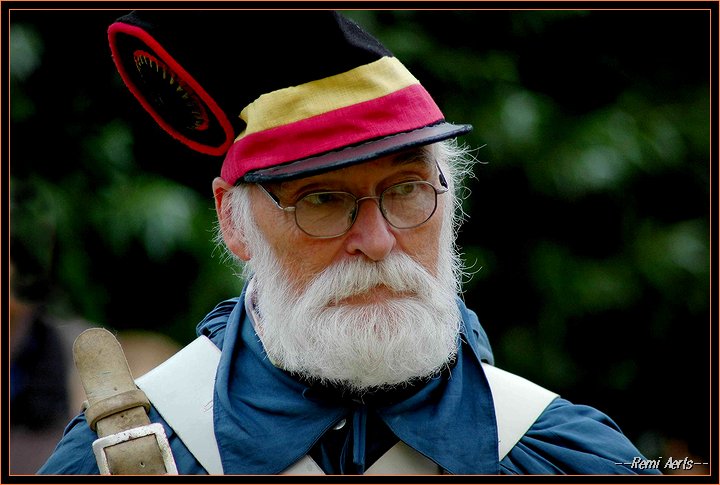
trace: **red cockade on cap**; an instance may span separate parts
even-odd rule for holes
[[[116,22],[110,26],[108,32],[110,45],[116,67],[126,85],[146,110],[164,130],[193,150],[210,155],[224,155],[233,143],[234,132],[226,114],[203,88],[151,35],[137,26]],[[123,62],[127,56],[118,47],[118,37],[123,35],[142,41],[141,48],[132,49],[132,63]],[[203,142],[189,134],[188,130],[196,132],[207,131],[211,125],[211,119],[208,113],[212,114],[212,124],[219,127],[224,136],[216,137],[217,142]],[[185,123],[176,119],[182,115],[176,112],[176,118],[171,117],[169,111],[173,105],[181,105],[190,115]],[[147,89],[147,83],[154,83],[156,90]]]

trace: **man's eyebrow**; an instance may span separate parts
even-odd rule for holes
[[[393,158],[392,162],[394,165],[398,165],[414,163],[429,163],[430,161],[428,154],[426,149],[421,148],[411,150],[402,152],[398,154]]]

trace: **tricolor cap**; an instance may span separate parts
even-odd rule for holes
[[[139,10],[121,17],[107,31],[115,65],[128,88],[162,128],[192,149],[205,154],[225,157],[220,174],[227,183],[280,181],[309,176],[381,157],[409,148],[453,138],[472,130],[470,125],[448,123],[429,93],[389,50],[358,25],[335,11],[182,10],[166,11]]]

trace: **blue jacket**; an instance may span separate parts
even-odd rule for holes
[[[659,473],[655,470],[635,470],[625,465],[642,456],[610,418],[591,407],[576,405],[560,398],[554,400],[520,441],[502,461],[498,460],[496,427],[492,398],[480,362],[494,363],[489,342],[475,314],[458,299],[464,323],[457,361],[448,372],[436,378],[401,390],[356,397],[331,388],[303,382],[270,364],[247,316],[243,293],[240,297],[220,303],[197,327],[198,335],[207,335],[222,351],[215,387],[214,406],[215,431],[225,474],[277,474],[308,454],[329,474],[360,474],[400,439],[438,464],[445,472],[453,474],[584,474]],[[83,415],[78,415],[67,427],[58,447],[38,473],[45,474],[97,474],[98,470],[91,446],[97,437],[89,428]],[[205,474],[204,470],[165,421],[152,408],[149,419],[164,425],[180,474]]]

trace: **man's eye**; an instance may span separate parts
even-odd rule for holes
[[[396,196],[408,196],[412,194],[416,191],[417,187],[416,183],[411,182],[409,183],[405,183],[399,184],[389,188],[387,195]]]
[[[344,198],[343,195],[345,195],[340,193],[326,192],[320,193],[313,193],[303,197],[302,202],[308,205],[313,206],[320,206],[336,204],[341,204]]]

